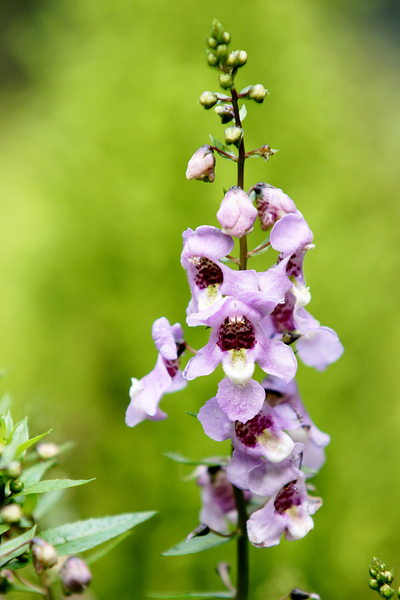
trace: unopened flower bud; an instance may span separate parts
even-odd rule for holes
[[[389,584],[393,582],[394,577],[394,573],[393,570],[385,570],[385,571],[381,573],[381,577],[385,583]]]
[[[236,52],[231,52],[228,56],[226,62],[227,66],[232,68],[239,65],[239,51],[234,51]]]
[[[216,53],[219,59],[222,60],[226,58],[228,54],[228,47],[224,44],[219,44],[216,49]]]
[[[209,145],[204,145],[196,151],[190,160],[187,167],[186,176],[188,180],[194,179],[206,182],[213,182],[215,178],[215,173],[214,169],[215,165],[215,159],[213,151]]]
[[[225,31],[222,35],[223,42],[226,44],[229,44],[231,40],[231,37],[229,33]]]
[[[199,100],[200,104],[204,106],[207,110],[211,108],[217,103],[218,99],[216,94],[212,92],[206,91],[201,94],[201,95]]]
[[[381,584],[376,579],[372,578],[371,577],[368,581],[368,583],[369,587],[373,590],[377,590],[380,588]]]
[[[247,60],[247,52],[242,50],[239,51],[238,60],[238,66],[240,67],[246,64]]]
[[[39,456],[42,460],[48,460],[57,456],[59,451],[58,447],[55,443],[49,442],[42,442],[36,446],[36,451]]]
[[[0,571],[0,594],[4,595],[11,591],[12,590],[14,585],[13,578],[11,570],[7,569],[3,569],[5,570]]]
[[[207,39],[207,43],[210,48],[215,49],[217,47],[218,43],[216,39],[212,37],[210,37]]]
[[[225,89],[229,88],[233,86],[233,79],[232,75],[228,74],[229,73],[225,73],[219,76],[219,83],[222,88]]]
[[[219,60],[218,56],[214,53],[212,52],[208,52],[207,55],[207,61],[210,66],[215,67],[219,64]]]
[[[211,26],[210,37],[211,37],[217,40],[219,36],[221,40],[220,44],[221,42],[222,44],[223,38],[222,38],[224,31],[222,24],[217,20],[219,19],[213,19]]]
[[[20,462],[16,461],[12,461],[7,467],[6,471],[8,476],[15,479],[19,477],[22,473],[22,466]]]
[[[249,92],[249,98],[254,100],[259,103],[262,103],[267,93],[263,85],[259,84],[255,84],[257,85],[253,85]]]
[[[12,524],[16,524],[20,522],[23,515],[22,509],[20,505],[15,503],[13,503],[4,506],[0,511],[0,515],[4,523]]]
[[[52,567],[57,563],[58,557],[57,553],[53,545],[41,538],[35,537],[32,544],[32,559],[35,570],[39,574],[48,569]]]
[[[222,228],[223,233],[239,238],[250,233],[257,216],[257,210],[253,205],[250,199],[244,191],[238,185],[230,188],[221,203],[220,209],[217,214],[217,218]]]
[[[385,584],[381,586],[379,590],[379,594],[384,598],[388,599],[392,597],[394,593],[395,593],[393,588],[392,588],[387,584]]]
[[[296,212],[296,206],[289,196],[280,189],[272,186],[266,183],[261,182],[253,186],[249,191],[250,198],[256,197],[256,205],[262,230],[267,231],[278,220],[287,214]]]
[[[229,145],[232,144],[239,145],[243,135],[243,129],[239,127],[233,126],[227,128],[224,132],[225,136],[225,143]]]
[[[223,124],[227,123],[233,119],[234,119],[234,113],[233,106],[230,104],[226,104],[224,105],[219,105],[215,107],[215,111],[221,119],[221,123]]]
[[[24,487],[24,482],[19,479],[15,479],[17,480],[12,480],[9,485],[11,493],[18,493],[22,491]]]
[[[84,561],[78,557],[74,556],[70,556],[64,563],[60,572],[60,578],[65,592],[69,594],[76,593],[83,593],[90,583],[92,577],[89,569]]]
[[[289,596],[290,600],[310,600],[308,599],[316,600],[320,600],[320,596],[318,594],[314,593],[310,593],[305,591],[298,588],[296,588],[291,591]]]

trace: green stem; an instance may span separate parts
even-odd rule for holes
[[[233,486],[234,495],[238,518],[237,529],[239,536],[237,543],[237,570],[236,593],[235,600],[248,600],[249,574],[248,544],[247,525],[247,516],[246,505],[243,490]]]

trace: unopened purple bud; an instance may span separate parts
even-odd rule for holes
[[[206,182],[213,182],[215,178],[215,174],[214,170],[215,164],[215,159],[213,151],[209,145],[204,145],[196,151],[190,160],[187,167],[186,176],[188,180],[194,179]]]
[[[74,556],[70,556],[64,563],[60,572],[60,577],[64,591],[70,594],[75,593],[83,593],[90,583],[92,578],[91,572],[84,561],[78,557]]]
[[[32,545],[32,559],[34,567],[37,573],[42,573],[43,571],[52,567],[56,564],[58,560],[58,556],[54,546],[45,540],[37,537],[34,537]]]
[[[257,209],[262,230],[268,230],[279,219],[287,214],[296,212],[296,206],[289,196],[280,189],[265,183],[260,182],[254,186],[249,191],[249,195],[251,199],[255,195]]]
[[[258,213],[247,194],[239,186],[234,186],[229,189],[221,203],[220,209],[217,214],[217,218],[222,228],[223,233],[239,238],[251,232]]]

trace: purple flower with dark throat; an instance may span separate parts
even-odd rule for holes
[[[132,384],[130,392],[131,401],[126,412],[126,422],[128,426],[134,426],[146,418],[153,420],[160,420],[166,417],[166,414],[159,410],[158,405],[164,393],[177,391],[185,387],[186,383],[179,368],[180,357],[185,349],[185,343],[183,337],[183,330],[178,322],[171,326],[164,316],[154,322],[152,329],[152,336],[159,354],[155,368],[147,375],[140,380],[132,379]]]

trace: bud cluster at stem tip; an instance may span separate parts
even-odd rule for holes
[[[383,598],[390,599],[395,594],[395,590],[390,585],[394,579],[394,572],[393,568],[389,570],[384,563],[375,557],[374,557],[369,567],[369,575],[368,584],[371,589],[379,592],[380,596]],[[400,599],[400,587],[397,594]]]

